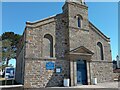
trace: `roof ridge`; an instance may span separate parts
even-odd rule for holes
[[[43,18],[39,20],[37,20],[33,22],[27,21],[26,24],[33,24],[37,23],[48,20],[49,19],[53,18],[57,15],[56,14],[45,18]]]

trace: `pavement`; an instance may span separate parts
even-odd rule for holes
[[[84,85],[69,87],[49,87],[45,89],[34,89],[36,88],[32,89],[24,89],[25,90],[57,90],[55,89],[59,90],[57,89],[61,90],[65,89],[65,90],[69,89],[73,90],[71,89],[76,90],[88,90],[86,89],[91,90],[120,90],[120,82],[107,82],[103,83],[99,83],[96,85]],[[23,86],[24,85],[8,85],[6,86],[0,86],[0,89],[3,90],[23,90]]]
[[[103,83],[99,83],[96,85],[86,85],[74,86],[74,88],[118,88],[119,87],[120,89],[120,82],[107,82]]]
[[[117,89],[118,90],[119,89],[120,90],[120,82],[106,82],[104,83],[99,83],[96,85],[82,85],[70,87],[59,87],[62,88],[79,88],[83,90],[84,89]],[[60,88],[58,87],[50,87],[53,88]]]

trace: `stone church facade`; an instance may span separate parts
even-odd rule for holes
[[[80,0],[74,0],[76,1],[70,2],[66,1],[63,7],[62,6],[63,11],[62,13],[39,21],[33,22],[26,22],[26,25],[25,30],[19,44],[18,45],[19,48],[17,53],[16,74],[16,82],[19,83],[23,84],[25,88],[31,88],[62,86],[64,78],[69,78],[70,80],[70,85],[73,86],[84,84],[92,84],[92,80],[96,77],[98,82],[106,82],[113,81],[113,74],[112,61],[110,44],[110,40],[111,39],[106,36],[88,20],[88,8],[85,3],[84,3]]]

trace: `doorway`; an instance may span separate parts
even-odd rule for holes
[[[78,60],[77,63],[77,84],[80,85],[87,85],[87,70],[86,61],[84,60]]]

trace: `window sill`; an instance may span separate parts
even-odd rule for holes
[[[81,28],[78,29],[81,30],[89,32],[89,30]]]

